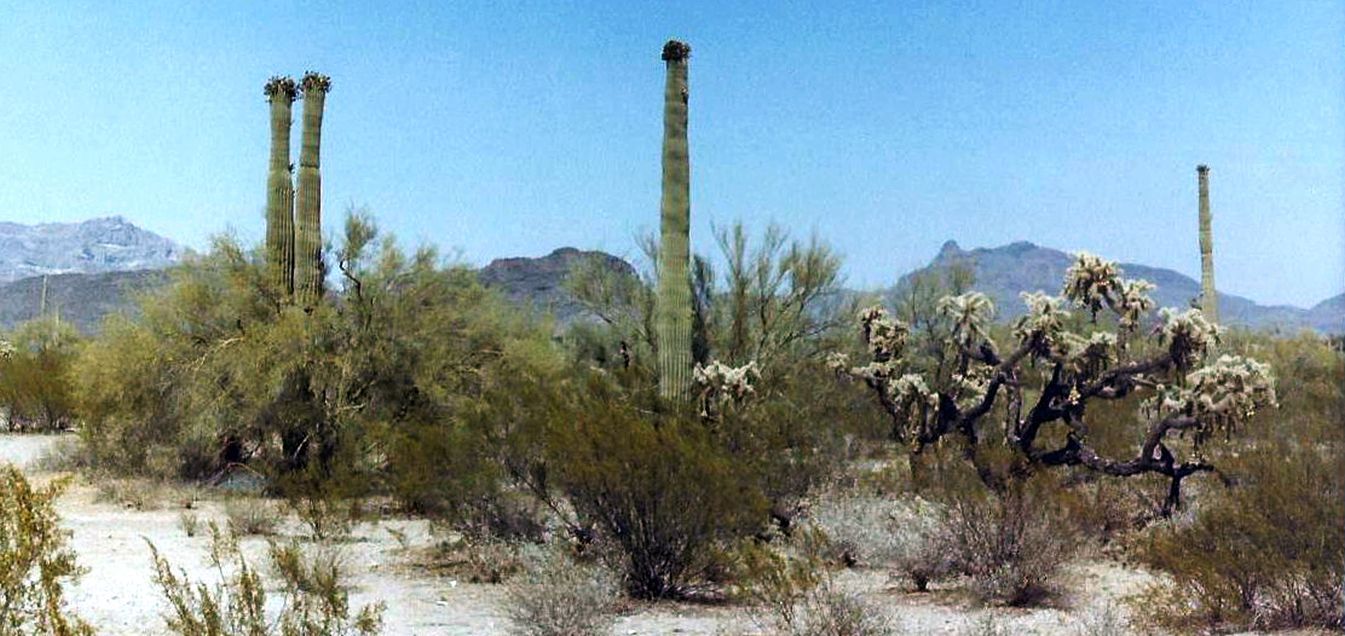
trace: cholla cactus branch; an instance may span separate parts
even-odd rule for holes
[[[858,319],[868,359],[854,362],[842,354],[828,355],[827,366],[838,374],[863,380],[892,421],[894,440],[914,442],[913,453],[953,433],[962,439],[963,454],[988,486],[1003,490],[1011,478],[1030,473],[1032,466],[1079,465],[1116,477],[1155,472],[1171,480],[1165,511],[1179,505],[1181,480],[1192,474],[1216,470],[1202,457],[1201,444],[1213,431],[1231,432],[1261,409],[1275,406],[1274,380],[1267,366],[1254,360],[1227,356],[1205,363],[1221,331],[1198,310],[1161,310],[1157,326],[1147,334],[1162,348],[1149,359],[1129,360],[1125,337],[1146,335],[1137,329],[1153,305],[1148,281],[1123,279],[1116,264],[1089,254],[1079,254],[1068,272],[1059,298],[1038,292],[1022,294],[1029,311],[1012,325],[1013,351],[1001,357],[986,327],[993,310],[989,300],[976,293],[941,298],[937,309],[952,325],[948,338],[957,356],[951,365],[906,358],[907,328],[878,307],[863,310]],[[1125,460],[1103,457],[1089,445],[1085,413],[1090,400],[1118,400],[1139,392],[1146,393],[1138,411],[1148,425],[1136,456]],[[984,428],[976,423],[993,412],[1004,412],[1003,439],[1015,456],[1007,470],[995,467],[982,453]],[[1117,314],[1116,328],[1075,333],[1067,303],[1094,315],[1105,308]],[[1033,405],[1025,404],[1024,361],[1043,367]],[[1180,459],[1170,437],[1173,431],[1192,431],[1195,442],[1193,459]],[[1065,443],[1056,449],[1039,449],[1040,432],[1049,425],[1063,428]],[[943,373],[919,373],[925,366]]]
[[[757,393],[752,383],[760,379],[760,372],[756,362],[751,362],[739,367],[731,367],[719,361],[712,361],[706,365],[697,364],[693,371],[693,380],[700,389],[701,416],[708,418],[714,417],[728,404],[745,402]]]

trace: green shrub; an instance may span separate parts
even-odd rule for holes
[[[81,636],[94,634],[92,628],[68,610],[65,605],[63,587],[81,574],[75,554],[66,544],[69,532],[61,528],[53,505],[64,484],[60,481],[41,489],[34,489],[16,468],[0,465],[0,634],[10,635],[29,634],[39,636]]]
[[[44,317],[25,323],[17,329],[12,338],[12,351],[0,357],[0,406],[8,411],[8,427],[15,430],[38,431],[53,431],[68,428],[73,422],[75,403],[71,382],[71,368],[78,352],[79,336],[71,325],[50,317]]]
[[[671,416],[658,418],[619,401],[609,392],[598,392],[579,401],[577,411],[557,413],[548,447],[549,461],[560,491],[568,498],[582,521],[597,527],[616,549],[613,564],[624,572],[627,591],[636,598],[683,597],[708,580],[715,565],[715,551],[761,529],[766,517],[765,499],[740,460],[720,446],[702,423]]]

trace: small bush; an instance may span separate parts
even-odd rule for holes
[[[918,498],[900,500],[874,497],[842,497],[823,498],[812,510],[813,518],[831,541],[834,555],[847,565],[861,564],[891,567],[910,582],[917,591],[926,591],[929,583],[950,574],[953,565],[942,531],[945,526],[943,507]]]
[[[1171,582],[1154,586],[1142,597],[1143,615],[1152,623],[1171,628],[1208,627],[1234,627],[1268,629],[1311,627],[1340,628],[1345,625],[1345,593],[1341,590],[1345,572],[1345,476],[1338,455],[1319,449],[1285,442],[1268,444],[1245,457],[1242,485],[1214,495],[1188,522],[1177,521],[1157,527],[1139,553],[1148,564],[1168,572]]]
[[[167,630],[179,636],[254,636],[277,633],[286,635],[371,636],[381,632],[383,604],[364,606],[352,614],[347,591],[342,583],[340,570],[333,561],[311,558],[296,544],[271,546],[269,557],[281,598],[279,603],[268,603],[267,585],[258,571],[249,564],[239,549],[237,534],[223,531],[213,521],[209,526],[212,538],[210,558],[219,582],[213,585],[190,581],[184,571],[177,570],[149,543],[155,568],[155,582],[171,608],[165,616]],[[268,616],[268,604],[279,611]]]
[[[533,557],[523,579],[510,584],[506,598],[506,610],[512,624],[510,633],[520,636],[594,636],[608,633],[615,620],[615,604],[619,587],[615,576],[605,568],[577,563],[560,551],[553,549]]]
[[[74,552],[66,545],[69,532],[61,529],[53,505],[63,486],[60,482],[41,489],[34,489],[19,471],[11,466],[1,466],[0,471],[0,634],[32,634],[40,636],[84,636],[93,634],[92,628],[66,609],[63,586],[81,575]]]
[[[1015,606],[1038,604],[1058,593],[1057,581],[1061,567],[1072,555],[1077,543],[1074,529],[1061,520],[1048,498],[1035,494],[1027,485],[1021,484],[1007,492],[996,495],[965,493],[953,497],[948,507],[947,532],[956,569],[969,577],[972,591],[983,601],[996,601]]]
[[[560,490],[566,494],[583,522],[594,525],[615,549],[609,553],[609,564],[624,571],[627,592],[637,598],[654,599],[688,595],[715,577],[716,552],[760,530],[766,518],[766,502],[739,461],[712,440],[711,433],[699,422],[670,417],[656,420],[613,399],[586,400],[578,412],[555,423],[549,451]]]
[[[449,539],[441,541],[431,548],[421,561],[421,565],[441,576],[448,576],[469,582],[494,584],[501,583],[523,570],[524,566],[516,544],[492,538],[479,538],[471,536],[457,535]]]
[[[274,535],[281,521],[281,514],[274,504],[266,500],[247,498],[231,498],[224,504],[224,511],[227,519],[230,532],[241,536],[252,535]]]
[[[801,532],[782,551],[753,541],[745,541],[738,552],[738,577],[741,583],[741,597],[761,610],[754,620],[768,632],[790,636],[879,636],[893,633],[893,628],[881,612],[867,604],[857,595],[840,590],[831,577],[821,556],[827,542],[821,533],[815,530]]]
[[[1073,631],[1074,636],[1124,636],[1135,631],[1125,616],[1117,606],[1109,602],[1101,606],[1090,608],[1080,619]]]
[[[160,508],[163,502],[164,493],[161,485],[148,480],[136,478],[126,479],[109,478],[97,480],[97,501],[114,503],[135,510],[152,510]]]
[[[959,632],[959,636],[1010,636],[1010,630],[998,620],[994,614],[989,611],[985,611],[973,618],[969,618],[964,626]]]
[[[179,526],[188,537],[196,537],[200,524],[198,515],[195,512],[186,511],[179,513]]]

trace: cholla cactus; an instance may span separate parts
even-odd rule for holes
[[[939,301],[938,312],[952,321],[957,350],[949,361],[946,347],[936,347],[939,356],[909,359],[905,354],[907,328],[878,306],[864,310],[858,317],[869,359],[854,363],[843,354],[828,355],[827,364],[833,372],[863,380],[891,421],[894,441],[911,443],[912,453],[951,434],[964,437],[963,454],[986,484],[997,491],[1038,466],[1078,466],[1117,477],[1156,473],[1171,480],[1163,509],[1168,513],[1180,503],[1180,484],[1188,475],[1215,470],[1200,453],[1199,444],[1214,429],[1230,430],[1262,408],[1275,405],[1274,381],[1267,366],[1250,359],[1226,356],[1200,367],[1221,333],[1199,310],[1162,309],[1157,327],[1149,333],[1161,348],[1127,347],[1125,339],[1147,335],[1137,328],[1154,305],[1148,294],[1155,286],[1145,281],[1123,279],[1116,264],[1086,253],[1077,255],[1058,297],[1039,292],[1021,294],[1029,311],[1012,325],[1015,347],[1002,355],[986,329],[994,306],[978,293],[946,297]],[[1117,400],[1152,391],[1138,409],[1148,425],[1135,457],[1106,458],[1089,445],[1086,417],[1089,400]],[[990,428],[979,424],[981,419],[1003,415],[1003,443],[1015,455],[1010,469],[999,468],[981,451]],[[1116,329],[1081,334],[1071,331],[1070,304],[1093,313],[1108,309],[1116,315]],[[1181,460],[1169,433],[1188,430],[1196,435],[1195,457]],[[1040,370],[1040,384],[1025,379],[1027,363]],[[1046,425],[1064,428],[1065,435],[1040,435]],[[1131,357],[1149,351],[1146,358]]]
[[[1153,309],[1155,303],[1147,294],[1156,287],[1151,283],[1142,279],[1124,279],[1119,282],[1116,303],[1118,314],[1118,321],[1121,327],[1132,331],[1138,326],[1143,316]]]
[[[8,340],[0,340],[0,360],[12,358],[16,351],[15,347]]]
[[[908,326],[899,320],[892,319],[882,307],[874,306],[860,311],[860,321],[863,327],[865,340],[868,345],[873,356],[880,361],[884,361],[900,355],[905,346],[909,330]]]
[[[1087,310],[1094,316],[1107,305],[1109,297],[1113,297],[1118,293],[1120,269],[1115,262],[1105,260],[1090,253],[1080,251],[1075,256],[1075,262],[1067,269],[1062,295],[1075,303],[1079,307]]]
[[[707,365],[696,364],[693,370],[693,380],[701,389],[701,417],[710,417],[729,403],[740,403],[756,394],[753,381],[760,379],[760,372],[756,362],[751,362],[739,367],[732,367],[718,361],[712,361]]]
[[[1273,376],[1268,365],[1242,356],[1223,355],[1210,365],[1195,370],[1186,375],[1184,386],[1160,385],[1155,396],[1144,402],[1141,412],[1145,417],[1159,419],[1186,416],[1198,422],[1200,431],[1206,434],[1215,430],[1229,431],[1239,423],[1252,417],[1259,409],[1278,406]]]
[[[1024,292],[1020,294],[1028,308],[1028,313],[1017,320],[1014,326],[1013,333],[1021,344],[1036,342],[1049,347],[1064,329],[1064,322],[1070,318],[1070,312],[1064,309],[1064,299],[1039,292]]]
[[[992,301],[986,295],[979,292],[970,292],[955,296],[944,296],[937,303],[937,312],[953,321],[953,335],[960,346],[968,347],[987,338],[987,326],[993,318],[995,309]]]
[[[1208,321],[1200,309],[1190,309],[1180,312],[1171,308],[1164,308],[1159,312],[1161,323],[1157,329],[1160,342],[1167,345],[1175,363],[1180,368],[1186,368],[1205,355],[1209,349],[1218,343],[1222,334],[1222,328]]]

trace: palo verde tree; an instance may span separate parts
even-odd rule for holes
[[[949,437],[960,442],[961,453],[988,487],[999,493],[1040,467],[1077,466],[1118,477],[1157,473],[1170,480],[1164,513],[1179,505],[1182,480],[1192,474],[1216,471],[1204,449],[1216,433],[1229,435],[1260,408],[1277,405],[1270,367],[1248,357],[1226,355],[1209,360],[1222,331],[1198,310],[1161,309],[1155,322],[1150,317],[1152,283],[1122,278],[1116,263],[1082,252],[1068,270],[1061,295],[1023,293],[1029,312],[1014,323],[1009,342],[999,343],[990,335],[994,306],[985,295],[975,292],[941,298],[938,309],[950,326],[944,338],[957,351],[952,368],[942,375],[924,370],[907,352],[908,325],[876,306],[859,314],[867,361],[853,367],[845,354],[834,353],[829,365],[843,376],[863,380],[890,419],[892,439],[909,446],[913,455]],[[1120,459],[1104,456],[1091,445],[1087,414],[1090,404],[1142,396],[1138,410],[1144,427],[1135,456]],[[1012,454],[1007,466],[996,466],[991,457],[992,438],[999,438]],[[985,422],[993,417],[1003,417],[998,435]],[[1071,306],[1085,317],[1071,316]]]

